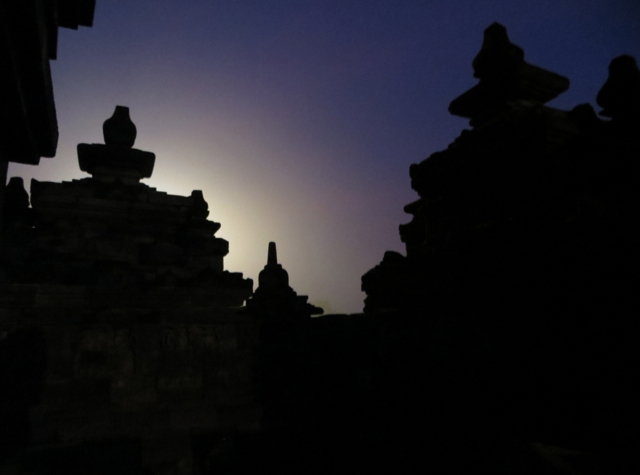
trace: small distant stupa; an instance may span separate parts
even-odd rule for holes
[[[309,296],[299,296],[289,285],[289,277],[287,272],[277,260],[276,242],[269,242],[267,264],[259,275],[259,285],[251,298],[247,300],[244,311],[249,314],[260,316],[272,321],[295,321],[309,318],[313,315],[318,315],[324,313],[323,309],[307,302]]]

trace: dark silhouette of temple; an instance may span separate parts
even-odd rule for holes
[[[600,120],[590,105],[584,103],[567,112],[543,105],[569,87],[568,79],[525,62],[522,49],[510,43],[504,26],[495,23],[486,29],[483,46],[472,65],[480,83],[451,102],[450,113],[470,119],[471,130],[466,130],[447,148],[410,167],[411,183],[420,198],[404,208],[413,220],[399,228],[407,256],[388,251],[381,263],[362,277],[366,314],[381,317],[387,337],[382,340],[398,368],[402,354],[411,353],[409,374],[393,374],[398,389],[412,400],[395,403],[400,414],[410,410],[415,423],[422,427],[444,425],[430,437],[439,438],[457,424],[456,433],[474,434],[466,443],[481,459],[480,450],[506,451],[512,460],[490,460],[502,472],[530,473],[532,469],[523,461],[527,444],[546,444],[573,448],[576,454],[556,463],[583,473],[631,473],[639,468],[631,458],[640,448],[637,382],[634,377],[639,361],[636,287],[638,283],[638,221],[640,198],[635,182],[640,173],[640,73],[633,58],[624,55],[611,61],[609,78],[596,98],[608,120]],[[441,417],[426,409],[422,401],[439,401]],[[412,447],[414,458],[423,449]],[[449,433],[451,446],[458,436]]]
[[[277,261],[275,243],[270,243],[267,262],[254,293],[251,280],[223,269],[229,243],[214,236],[220,225],[208,220],[208,205],[197,189],[190,197],[168,195],[139,182],[153,173],[155,154],[134,149],[136,130],[126,107],[119,106],[103,126],[105,144],[79,144],[79,165],[92,177],[63,183],[32,182],[30,200],[19,177],[6,185],[2,228],[0,308],[0,438],[0,473],[197,474],[267,473],[433,473],[556,474],[637,473],[640,446],[637,371],[640,360],[637,292],[639,198],[636,183],[640,165],[640,73],[633,58],[624,55],[611,61],[609,78],[596,98],[605,121],[586,103],[567,112],[544,105],[569,87],[567,78],[525,62],[523,49],[511,43],[503,26],[492,24],[472,65],[478,84],[451,102],[450,113],[470,119],[470,126],[447,148],[410,167],[411,184],[419,199],[405,207],[412,221],[399,227],[407,256],[391,251],[361,279],[366,296],[364,314],[312,316],[323,312],[289,287],[288,274]]]
[[[452,101],[449,112],[471,119],[471,127],[447,148],[410,167],[412,186],[420,198],[404,208],[413,220],[399,227],[407,256],[388,251],[380,264],[362,276],[362,287],[366,294],[364,315],[326,316],[301,324],[264,330],[261,339],[263,426],[263,440],[244,439],[236,447],[241,472],[260,472],[259,460],[286,473],[370,472],[375,473],[496,473],[559,474],[634,473],[640,470],[637,458],[640,449],[637,371],[640,358],[637,296],[639,195],[635,183],[640,171],[640,74],[632,57],[624,56],[612,60],[609,78],[597,98],[603,121],[587,103],[566,112],[544,105],[569,87],[568,79],[525,62],[523,50],[510,42],[503,26],[495,23],[486,30],[483,46],[472,65],[479,84]]]
[[[191,465],[191,442],[215,432],[257,430],[260,416],[253,383],[253,350],[257,336],[255,321],[235,314],[252,292],[252,281],[223,270],[223,257],[228,253],[228,241],[213,236],[221,225],[206,219],[209,213],[201,192],[195,190],[190,197],[169,195],[139,182],[152,174],[156,155],[133,148],[136,132],[127,107],[117,106],[114,115],[103,124],[105,144],[79,144],[78,163],[92,177],[60,183],[31,181],[31,205],[18,179],[12,178],[7,188],[2,254],[6,282],[2,294],[2,326],[11,329],[3,344],[13,360],[3,365],[5,387],[3,414],[23,417],[2,427],[5,432],[28,426],[24,440],[12,439],[22,453],[15,462],[39,472],[51,464],[72,472],[77,462],[89,472],[113,457],[114,471],[140,465],[150,468],[177,460]],[[77,452],[96,450],[101,454],[96,460],[76,461]],[[116,462],[121,449],[130,457]],[[26,375],[31,382],[27,386],[19,381]]]
[[[275,241],[269,243],[267,264],[259,275],[259,285],[251,298],[247,300],[243,313],[255,315],[272,322],[292,322],[307,319],[314,315],[322,314],[323,310],[307,302],[308,296],[298,296],[294,290],[289,286],[289,279],[287,271],[278,263],[276,245]]]

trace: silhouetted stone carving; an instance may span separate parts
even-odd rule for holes
[[[481,79],[479,84],[451,102],[449,109],[451,114],[471,119],[471,125],[475,126],[493,119],[509,108],[509,104],[520,103],[522,107],[529,107],[533,104],[544,104],[569,88],[569,79],[524,62],[524,51],[509,41],[506,28],[495,22],[485,30],[482,49],[473,61],[474,77]]]
[[[600,115],[623,121],[629,121],[640,122],[640,71],[633,56],[623,55],[612,60],[609,66],[609,77],[597,95],[597,104],[604,108]]]
[[[142,176],[150,176],[155,155],[126,147],[133,145],[133,125],[128,119],[128,109],[119,106],[106,129],[107,144],[82,144],[78,147],[79,159],[94,176],[90,178],[61,183],[31,181],[31,200],[36,217],[35,228],[29,231],[33,236],[25,242],[21,239],[12,242],[10,234],[6,237],[8,249],[15,247],[16,255],[27,253],[41,256],[27,269],[17,264],[13,268],[21,274],[22,282],[109,283],[113,285],[161,286],[172,282],[172,286],[206,287],[213,277],[203,277],[212,270],[218,286],[238,289],[239,296],[251,291],[251,281],[246,281],[238,287],[238,279],[223,270],[223,257],[228,253],[228,242],[213,236],[221,225],[207,220],[208,206],[199,190],[194,191],[190,197],[169,195],[137,182]],[[16,188],[18,183],[14,181],[11,187]],[[94,273],[99,265],[99,276]]]
[[[290,288],[288,274],[277,261],[277,257],[276,242],[270,242],[268,248],[268,253],[267,264],[263,270],[259,274],[259,288],[262,289],[259,293],[270,293],[287,292]]]
[[[20,409],[11,422],[11,428],[23,430],[24,436],[19,442],[29,450],[21,455],[12,452],[14,467],[26,467],[34,459],[49,461],[60,472],[83,471],[83,473],[99,472],[88,459],[112,456],[116,441],[128,440],[124,447],[138,447],[140,453],[112,473],[129,473],[143,464],[150,473],[181,466],[184,474],[194,459],[189,438],[196,431],[222,434],[252,432],[260,427],[260,410],[255,397],[254,354],[260,322],[236,314],[253,289],[252,281],[224,270],[223,257],[228,253],[228,242],[214,236],[221,224],[207,220],[208,206],[200,190],[188,196],[168,195],[138,181],[151,175],[155,156],[132,148],[135,127],[128,119],[127,109],[119,106],[105,125],[105,144],[83,144],[77,147],[82,168],[94,176],[62,183],[31,181],[31,209],[20,178],[13,178],[7,188],[10,218],[4,231],[1,257],[6,280],[0,290],[0,334],[7,333],[8,342],[27,327],[39,330],[47,344],[41,401],[16,402],[25,392],[18,387],[11,390],[11,404]],[[0,372],[26,365],[29,360],[16,361],[0,340]],[[86,470],[60,461],[67,451],[76,454],[95,449],[95,454],[87,458]],[[18,217],[30,210],[34,216],[24,226]],[[49,473],[39,465],[31,473]],[[11,375],[11,385],[20,379],[17,373]],[[2,415],[9,406],[0,404]]]
[[[246,308],[242,310],[249,314],[264,317],[266,321],[294,321],[303,320],[313,315],[322,314],[323,310],[308,303],[308,296],[298,296],[294,290],[289,286],[289,279],[287,271],[277,261],[276,243],[269,242],[267,264],[259,275],[259,284],[253,295],[246,303]]]
[[[193,190],[191,195],[192,203],[190,210],[190,215],[194,218],[206,219],[209,215],[208,206],[207,202],[204,199],[203,194],[201,190]]]
[[[105,144],[79,144],[77,150],[80,169],[94,176],[98,180],[109,183],[118,182],[125,184],[136,184],[143,178],[151,177],[155,161],[155,154],[131,148],[135,141],[137,131],[135,125],[129,117],[129,108],[117,105],[114,114],[103,123],[103,131]]]
[[[409,262],[405,256],[393,251],[387,251],[384,255],[382,262],[377,266],[362,277],[362,288],[366,291],[368,295],[365,301],[365,308],[375,308],[377,313],[383,313],[387,311],[397,311],[397,300],[403,298],[411,282],[408,267]]]
[[[379,322],[381,335],[393,335],[381,340],[389,373],[384,376],[394,381],[395,394],[411,394],[412,398],[385,399],[399,413],[419,414],[426,432],[420,446],[443,440],[448,448],[460,440],[448,429],[455,419],[459,433],[482,433],[489,422],[480,414],[489,414],[496,430],[522,441],[519,450],[524,454],[525,441],[589,450],[606,443],[610,433],[632,445],[640,416],[635,403],[640,393],[627,376],[637,372],[640,356],[636,342],[640,335],[635,315],[640,313],[637,297],[640,235],[635,225],[640,217],[640,194],[635,183],[640,175],[640,135],[637,128],[640,106],[640,76],[634,59],[624,55],[611,62],[610,77],[596,98],[611,121],[601,121],[587,103],[565,111],[543,105],[568,87],[568,79],[524,62],[523,51],[509,42],[505,28],[495,23],[486,30],[484,44],[473,65],[480,83],[451,102],[450,113],[470,118],[472,130],[466,130],[447,148],[410,167],[411,184],[419,199],[404,208],[413,220],[399,227],[407,257],[389,251],[379,265],[362,276],[362,288],[366,292],[365,313]],[[412,444],[410,435],[401,443]],[[424,408],[437,407],[437,414]]]
[[[112,116],[103,123],[103,135],[105,144],[109,146],[114,146],[126,148],[132,148],[135,142],[137,131],[135,124],[131,121],[128,107],[120,106],[116,106],[115,110]]]
[[[516,76],[519,68],[524,62],[524,51],[519,47],[511,43],[508,37],[507,31],[505,27],[498,23],[494,23],[485,30],[483,43],[480,51],[473,61],[474,77],[481,79],[491,79],[495,77]]]

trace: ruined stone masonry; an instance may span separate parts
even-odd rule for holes
[[[229,434],[256,431],[260,425],[260,408],[254,392],[253,364],[258,328],[255,320],[235,314],[252,292],[252,280],[224,270],[222,261],[228,250],[228,242],[214,236],[221,224],[207,220],[208,206],[200,191],[193,191],[190,197],[170,195],[139,182],[152,174],[156,155],[133,148],[136,132],[127,107],[117,106],[114,115],[104,123],[104,144],[79,144],[78,149],[79,166],[92,177],[60,183],[31,181],[31,204],[19,178],[12,178],[7,189],[2,255],[3,284],[0,294],[0,352],[11,365],[0,367],[2,387],[0,434],[10,441],[1,457],[11,459],[17,473],[49,473],[47,467],[55,466],[62,473],[111,473],[144,468],[155,473],[192,473]]]
[[[412,354],[406,374],[390,372],[400,393],[411,395],[394,404],[399,415],[411,406],[419,426],[432,425],[434,416],[420,401],[437,401],[443,416],[440,435],[452,429],[448,447],[461,443],[456,433],[478,433],[470,442],[479,452],[493,436],[507,454],[525,453],[526,444],[541,442],[591,454],[576,462],[574,473],[633,473],[640,468],[632,461],[640,449],[637,373],[640,363],[637,289],[640,282],[639,221],[640,215],[640,72],[633,57],[623,55],[610,62],[608,79],[594,100],[604,109],[598,115],[588,103],[565,111],[545,104],[570,87],[567,78],[527,63],[522,49],[511,43],[503,26],[496,23],[485,29],[483,46],[472,64],[478,84],[451,102],[449,113],[470,119],[470,126],[449,147],[410,167],[411,185],[418,199],[404,208],[412,220],[398,229],[407,255],[387,251],[381,263],[361,277],[366,295],[364,313],[383,322],[385,352],[397,362],[392,369],[407,363],[400,355]],[[499,473],[524,473],[505,462]]]
[[[567,78],[526,62],[523,49],[511,43],[504,27],[495,23],[485,30],[483,46],[472,64],[478,84],[452,101],[449,110],[471,123],[449,147],[410,167],[411,185],[418,198],[404,208],[412,219],[399,227],[407,255],[390,252],[361,279],[366,296],[364,314],[309,317],[322,312],[292,290],[272,242],[255,294],[250,280],[223,270],[228,243],[214,236],[220,225],[207,220],[209,207],[198,190],[189,197],[167,195],[139,182],[152,174],[155,156],[133,148],[136,131],[126,108],[119,106],[104,126],[105,143],[78,146],[80,167],[93,177],[64,183],[31,183],[31,203],[20,179],[12,178],[6,188],[0,287],[0,363],[0,431],[0,474],[100,474],[359,473],[640,474],[639,346],[639,272],[640,72],[633,57],[621,56],[610,62],[609,77],[596,98],[602,120],[588,103],[564,111],[547,104],[570,86]]]

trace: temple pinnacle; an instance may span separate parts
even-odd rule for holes
[[[137,131],[135,124],[130,120],[129,107],[117,105],[112,116],[103,123],[103,133],[105,144],[119,146],[131,149],[135,142]]]
[[[269,242],[268,253],[268,258],[267,265],[276,265],[278,264],[277,260],[277,256],[276,243],[274,242]]]

